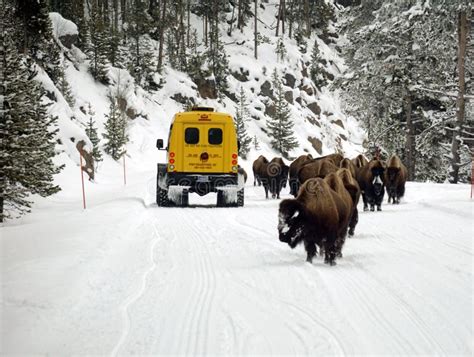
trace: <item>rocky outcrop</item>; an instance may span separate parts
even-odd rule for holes
[[[92,154],[85,150],[84,148],[86,144],[83,140],[81,140],[77,142],[76,147],[82,157],[82,170],[88,174],[90,180],[94,180],[95,173],[94,170],[94,160]]]
[[[308,141],[312,144],[313,147],[321,156],[322,152],[322,143],[319,139],[312,137],[308,137]]]

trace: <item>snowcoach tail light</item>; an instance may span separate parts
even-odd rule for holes
[[[237,171],[238,169],[238,167],[237,166],[233,166],[232,169],[233,171]]]
[[[170,152],[169,155],[172,159],[173,158],[175,157],[175,153],[174,152]]]
[[[169,163],[172,164],[176,163],[175,162],[175,160],[173,159],[169,159]]]
[[[232,165],[237,165],[237,160],[233,160],[232,163]]]
[[[174,170],[175,166],[173,165],[169,165],[169,170]]]
[[[235,159],[237,159],[238,155],[234,153],[233,155],[232,153],[232,158]]]

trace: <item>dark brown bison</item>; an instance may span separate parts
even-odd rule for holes
[[[345,168],[349,170],[351,175],[355,178],[356,176],[356,167],[353,162],[353,161],[347,158],[344,158],[340,163],[339,167],[341,168]]]
[[[328,184],[330,188],[336,192],[342,200],[344,204],[339,206],[339,210],[340,224],[336,242],[336,246],[337,256],[342,257],[342,248],[345,242],[345,239],[347,234],[352,211],[353,209],[353,202],[350,194],[345,187],[343,182],[337,172],[333,172],[326,176],[324,179]]]
[[[298,170],[306,163],[312,160],[313,159],[311,155],[307,154],[308,155],[302,155],[300,156],[291,163],[289,167],[289,176],[290,194],[291,194],[296,197],[298,192],[299,185],[298,180]]]
[[[402,163],[400,159],[397,155],[393,155],[388,161],[385,173],[385,181],[388,197],[388,204],[392,199],[392,203],[396,204],[400,203],[400,198],[404,196],[405,190],[405,185],[407,178],[407,170],[406,166]]]
[[[360,154],[355,158],[354,158],[351,160],[357,169],[359,169],[368,164],[368,161],[364,155]]]
[[[253,162],[252,171],[253,169],[254,181],[254,186],[255,186],[257,182],[260,187],[262,183],[259,176],[259,173],[263,172],[264,168],[265,165],[268,164],[268,160],[262,155],[261,155]]]
[[[349,223],[349,229],[348,233],[350,237],[354,235],[355,228],[358,222],[358,210],[357,206],[359,202],[361,193],[359,185],[348,169],[340,168],[337,172],[337,174],[341,179],[345,188],[349,193],[351,197],[353,205],[352,206],[351,217]]]
[[[286,187],[287,184],[289,167],[284,163],[283,159],[279,157],[274,157],[269,163],[262,166],[263,170],[259,174],[260,179],[264,187],[266,197],[267,199],[269,190],[273,198],[280,198],[280,193],[282,188]]]
[[[305,249],[307,253],[307,262],[311,262],[317,251],[316,245],[320,246],[325,251],[325,263],[332,265],[336,264],[335,260],[337,253],[337,240],[339,233],[347,218],[341,213],[346,205],[341,197],[334,190],[330,188],[327,182],[320,178],[313,178],[308,180],[302,185],[296,198],[283,200],[280,204],[278,229],[279,233],[279,240],[288,244],[291,248],[295,248],[299,243],[304,242]]]
[[[360,169],[357,175],[357,180],[361,190],[364,206],[364,211],[368,211],[368,205],[370,205],[370,210],[374,211],[376,205],[378,211],[382,211],[381,207],[385,190],[384,181],[385,164],[380,160],[374,159]]]
[[[330,173],[337,171],[338,167],[332,160],[324,158],[319,159],[315,159],[305,164],[299,169],[297,174],[298,178],[298,181],[300,185],[306,181],[311,178],[317,178],[315,177],[323,178]]]

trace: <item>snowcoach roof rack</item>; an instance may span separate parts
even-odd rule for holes
[[[191,109],[191,111],[198,111],[213,112],[214,110],[215,109],[211,107],[199,106],[193,106]]]

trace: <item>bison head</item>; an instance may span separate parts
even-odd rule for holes
[[[372,175],[373,179],[372,180],[373,189],[376,196],[380,196],[383,192],[384,188],[384,184],[383,180],[384,176],[384,169],[382,168],[375,168],[373,169],[372,170]]]
[[[287,199],[280,202],[278,230],[279,232],[279,240],[288,244],[292,249],[303,239],[304,223],[304,211],[300,202],[294,199]]]

